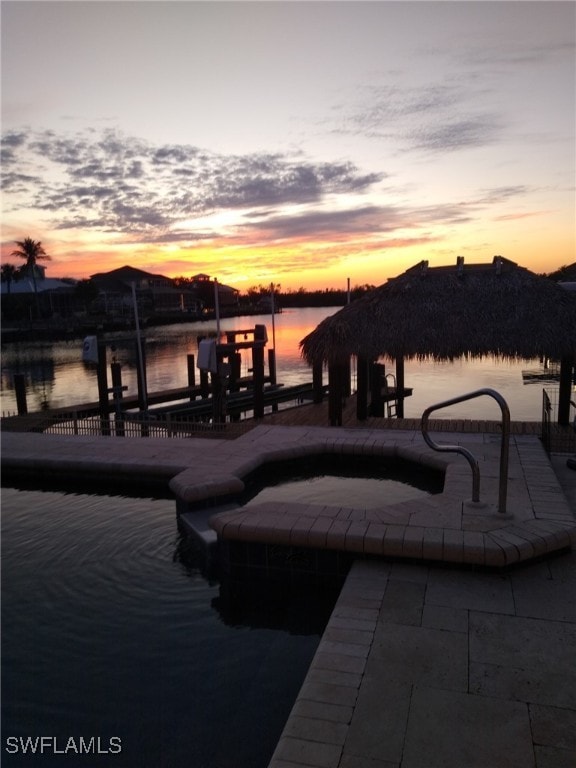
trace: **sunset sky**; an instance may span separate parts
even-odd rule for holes
[[[241,290],[271,281],[289,289],[381,283],[425,258],[432,264],[489,261],[497,253],[540,273],[575,261],[575,2],[494,1],[426,2],[299,2],[146,1],[1,0],[3,260],[26,235],[41,241],[52,258],[47,276],[81,278],[127,264],[170,276],[206,273]]]

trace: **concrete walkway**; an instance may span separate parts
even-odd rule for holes
[[[570,768],[576,767],[576,553],[571,552],[503,574],[394,563],[357,561],[342,592],[269,767],[273,768],[319,767],[330,768]]]
[[[576,768],[576,550],[498,572],[414,564],[356,561],[347,580],[271,762],[269,768]],[[566,468],[566,455],[556,455],[550,461],[570,507],[576,518],[576,473]]]
[[[269,768],[570,768],[576,767],[576,551],[558,551],[504,570],[436,562],[395,561],[381,558],[358,559],[352,568],[272,759]],[[2,462],[5,467],[25,466],[34,473],[70,472],[101,478],[103,487],[112,476],[172,478],[182,474],[182,490],[200,487],[190,476],[202,476],[209,491],[216,490],[224,475],[215,470],[207,480],[205,473],[220,461],[237,460],[251,466],[255,444],[271,451],[267,436],[253,431],[237,441],[142,439],[138,440],[3,433]],[[566,457],[558,457],[552,462],[538,460],[527,473],[531,480],[543,470],[553,491],[554,506],[561,500],[563,526],[569,531],[566,508],[576,514],[576,473],[564,468]],[[537,499],[539,515],[546,515],[545,494]],[[489,457],[491,440],[486,434],[480,443]],[[284,446],[303,435],[287,432]],[[341,431],[331,429],[331,441]]]

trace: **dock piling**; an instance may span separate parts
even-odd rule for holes
[[[23,374],[14,374],[13,378],[17,407],[17,411],[18,415],[28,414],[25,378]]]
[[[192,354],[187,354],[187,365],[188,381],[188,385],[192,388],[196,386],[195,373],[195,356]],[[189,398],[193,401],[195,398],[194,394]]]

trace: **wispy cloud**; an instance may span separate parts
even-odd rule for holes
[[[515,199],[524,197],[534,190],[525,185],[510,185],[508,186],[499,186],[481,189],[479,193],[479,197],[475,200],[475,205],[491,205],[504,203]]]
[[[520,212],[497,216],[494,217],[494,221],[511,221],[534,217],[539,216],[546,215],[550,211],[533,211],[529,212]]]
[[[349,104],[335,107],[334,112],[339,115],[332,133],[354,135],[375,139],[386,139],[393,143],[398,152],[417,151],[429,153],[441,153],[452,152],[491,144],[501,135],[504,125],[502,116],[489,108],[479,109],[477,103],[487,103],[484,86],[469,80],[463,82],[461,77],[449,82],[439,83],[431,82],[416,86],[399,85],[369,86],[359,90],[359,96]]]
[[[500,120],[496,115],[484,114],[485,115],[471,116],[443,120],[411,130],[408,135],[411,140],[411,149],[423,150],[429,152],[451,152],[484,146],[495,142],[501,134]]]
[[[177,230],[178,225],[195,217],[230,209],[268,209],[287,204],[297,205],[321,202],[326,196],[352,195],[367,190],[383,178],[383,174],[363,173],[350,162],[316,163],[299,156],[277,154],[224,155],[205,151],[192,145],[171,145],[157,146],[110,130],[99,134],[94,131],[87,135],[59,136],[52,131],[8,133],[3,140],[4,157],[2,182],[8,211],[24,205],[45,213],[55,228],[63,229],[79,227],[127,235],[138,235],[148,240],[169,242],[182,239],[182,232]]]

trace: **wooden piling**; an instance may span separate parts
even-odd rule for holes
[[[362,356],[358,356],[357,361],[357,387],[356,410],[357,419],[363,421],[367,419],[368,415],[368,401],[369,379],[369,363],[368,359]]]
[[[13,379],[16,399],[18,415],[28,414],[25,378],[23,374],[14,374]]]
[[[195,356],[192,354],[187,354],[187,364],[188,384],[191,388],[196,386],[195,371]],[[194,394],[189,398],[193,401],[195,398]]]
[[[275,349],[269,349],[268,354],[269,376],[271,384],[276,385],[277,381],[276,366],[276,362]]]
[[[97,346],[98,353],[97,374],[99,414],[101,425],[101,432],[103,436],[111,436],[109,413],[109,401],[106,356],[106,344],[98,339]]]
[[[343,413],[342,390],[342,369],[340,364],[336,363],[331,363],[328,367],[329,407],[329,417],[331,426],[341,426]]]
[[[370,416],[384,417],[384,401],[382,395],[382,391],[385,379],[385,365],[373,362],[370,366],[369,375],[371,399],[370,400]]]
[[[253,350],[253,382],[254,404],[254,418],[262,418],[264,414],[264,342],[259,343],[255,343]]]
[[[122,410],[122,392],[123,390],[122,383],[121,364],[117,362],[111,362],[111,372],[113,396],[115,406],[116,416],[115,427],[117,436],[125,436],[125,431]]]
[[[397,418],[404,418],[404,394],[405,388],[404,365],[404,357],[398,357],[395,359],[396,377],[397,405],[396,414]]]
[[[313,401],[316,405],[323,401],[323,363],[314,363],[312,370],[313,380]]]

